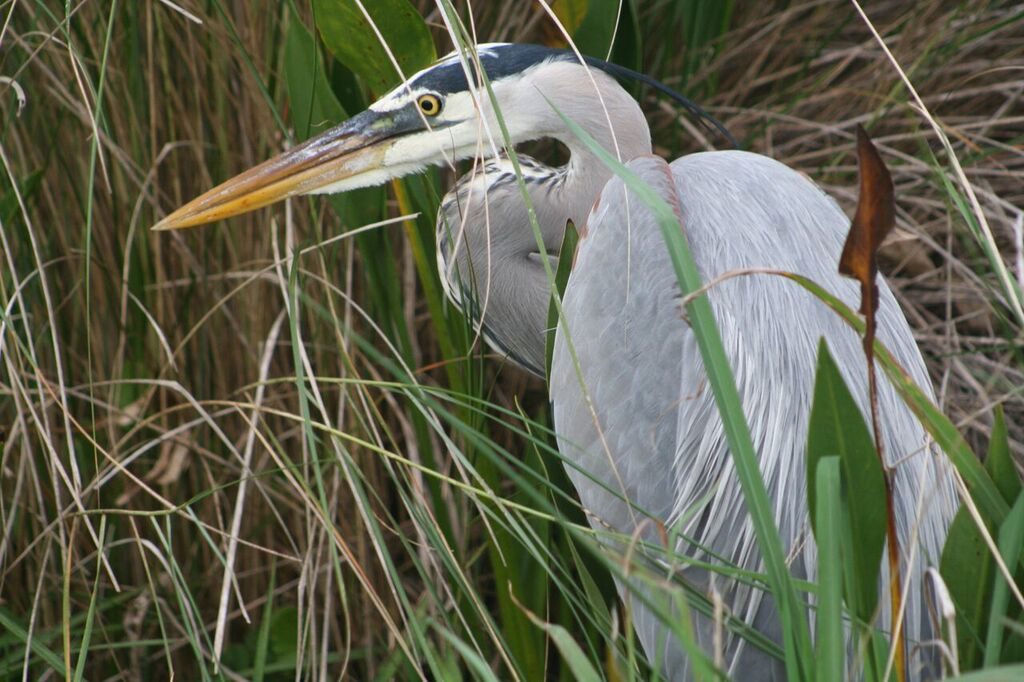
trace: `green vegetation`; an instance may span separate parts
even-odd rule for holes
[[[153,233],[147,228],[186,199],[353,114],[399,79],[392,58],[409,74],[452,46],[433,0],[363,2],[389,44],[384,50],[355,0],[0,2],[0,480],[0,677],[91,679],[367,679],[648,679],[651,675],[611,580],[626,571],[621,558],[599,550],[555,449],[544,386],[491,355],[471,325],[443,299],[434,252],[436,206],[455,175],[447,169],[339,197],[304,199],[188,233]],[[1024,7],[1008,2],[868,3],[869,26],[850,3],[635,2],[557,0],[552,8],[583,50],[649,73],[700,101],[752,150],[766,153],[814,176],[851,213],[856,198],[855,125],[868,126],[897,183],[897,231],[881,260],[925,352],[941,403],[932,407],[879,361],[958,468],[977,505],[957,517],[941,567],[956,611],[944,635],[966,679],[1008,679],[1024,660],[1021,586],[1024,498],[1016,468],[1024,456],[1023,135],[1021,129]],[[778,563],[743,579],[817,597],[821,612],[812,626],[791,615],[791,647],[748,636],[814,680],[847,668],[839,605],[848,598],[861,621],[871,609],[871,567],[845,561],[843,544],[820,542],[821,586],[797,584]],[[561,44],[562,33],[538,2],[452,2],[477,39]],[[812,444],[815,533],[863,533],[840,491],[858,485],[855,459]],[[704,131],[648,91],[637,88],[664,157],[710,148]],[[714,609],[707,597],[640,561],[628,569],[663,614]],[[860,662],[870,679],[883,679],[889,643],[875,632],[870,663]],[[823,370],[820,392],[841,396],[842,388]],[[693,645],[686,621],[671,622],[684,647]],[[841,397],[814,405],[817,414],[839,409]],[[714,679],[713,660],[694,657],[699,670]],[[871,34],[872,25],[892,52],[891,60]]]

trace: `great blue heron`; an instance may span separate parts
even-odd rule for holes
[[[648,210],[569,128],[561,115],[570,118],[681,211],[683,228],[705,281],[739,268],[769,267],[806,275],[854,306],[858,285],[837,275],[836,268],[849,219],[821,189],[798,173],[767,157],[739,151],[690,154],[669,165],[653,155],[648,125],[638,103],[608,74],[616,69],[597,60],[579,61],[572,52],[525,45],[481,45],[470,60],[453,55],[418,73],[352,119],[219,186],[166,217],[158,228],[186,227],[224,218],[299,194],[341,192],[417,172],[429,165],[498,154],[501,137],[498,109],[512,144],[543,138],[559,140],[571,152],[567,165],[556,169],[523,158],[522,174],[547,254],[557,254],[568,220],[581,227],[582,238],[564,296],[564,317],[557,331],[549,385],[560,449],[575,466],[568,471],[593,525],[658,541],[654,523],[644,523],[644,514],[679,530],[678,553],[713,563],[724,561],[747,571],[762,570],[757,544],[695,340],[679,306],[679,287],[659,230]],[[776,277],[734,277],[712,287],[708,295],[724,339],[793,574],[813,579],[816,562],[806,503],[804,452],[817,343],[823,336],[864,409],[868,385],[858,336],[804,290]],[[439,220],[438,256],[449,296],[475,316],[490,344],[532,372],[542,373],[551,282],[510,160],[500,155],[463,180],[443,199]],[[910,576],[906,623],[909,641],[930,637],[920,592],[922,566],[937,561],[956,502],[949,470],[887,380],[880,381],[879,402],[885,451],[894,471],[895,509],[902,548],[919,548]],[[918,348],[889,288],[881,282],[878,335],[921,387],[931,386]],[[635,628],[646,651],[672,680],[690,677],[686,657],[641,599],[633,598]],[[777,616],[772,600],[745,584],[718,578],[715,587],[732,615],[777,639]],[[726,670],[743,680],[784,679],[783,663],[727,631],[718,642]],[[697,640],[708,649],[715,645],[715,622],[695,615]],[[699,588],[709,589],[709,572],[690,567],[683,574]],[[480,66],[487,75],[494,100],[477,82]]]

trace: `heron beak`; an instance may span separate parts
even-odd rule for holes
[[[153,226],[153,230],[169,230],[197,226],[245,213],[294,196],[319,192],[343,181],[380,168],[393,138],[416,128],[420,121],[419,117],[411,118],[400,111],[382,112],[368,110],[281,154],[230,179],[179,208]]]

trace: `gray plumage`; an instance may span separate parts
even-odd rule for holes
[[[517,176],[510,160],[489,160],[480,172],[467,174],[444,198],[440,207],[437,232],[437,252],[443,287],[450,300],[478,324],[485,309],[487,322],[480,330],[487,342],[500,353],[538,376],[544,376],[545,332],[550,294],[547,279],[525,205],[521,198]],[[546,253],[558,254],[568,215],[564,206],[555,200],[535,206]],[[548,168],[523,155],[519,156],[520,170],[530,193],[549,192],[563,180],[564,172]],[[500,195],[520,196],[520,201],[490,201],[489,197]],[[522,225],[524,229],[506,230],[507,225]]]
[[[660,542],[653,519],[683,534],[675,550],[689,558],[764,572],[755,537],[696,343],[680,309],[680,292],[659,228],[646,207],[566,129],[559,130],[549,115],[547,134],[569,146],[572,160],[562,169],[545,169],[530,159],[523,172],[548,253],[557,253],[566,220],[585,227],[564,298],[565,320],[558,330],[549,386],[560,450],[573,465],[568,471],[594,527]],[[681,207],[683,227],[705,282],[738,268],[775,268],[809,277],[856,309],[860,297],[857,284],[836,274],[849,219],[823,191],[798,173],[764,156],[738,151],[691,154],[669,165],[651,154],[648,128],[637,104],[611,79],[596,71],[594,78],[611,116],[614,141],[594,95],[582,110],[574,100],[592,87],[566,88],[560,75],[536,69],[530,81],[558,109],[576,121],[670,202]],[[791,569],[796,577],[814,579],[815,547],[808,520],[805,487],[805,448],[818,340],[824,337],[866,415],[867,378],[859,337],[821,303],[792,282],[766,275],[747,275],[716,284],[708,293],[735,376]],[[500,352],[537,374],[543,366],[549,287],[521,194],[508,160],[498,160],[462,179],[443,201],[439,217],[439,260],[449,295],[480,322],[484,337]],[[917,549],[908,592],[906,635],[912,643],[932,637],[922,597],[922,567],[936,564],[957,502],[948,465],[886,379],[881,378],[879,399],[886,456],[895,467],[895,505],[902,550]],[[919,385],[930,391],[927,372],[908,325],[886,283],[880,282],[879,336]],[[774,605],[759,591],[717,575],[712,581],[730,613],[778,641],[780,635]],[[661,670],[670,679],[689,679],[686,656],[640,599],[633,599],[636,630],[649,657],[661,652]],[[742,680],[783,680],[783,663],[725,631],[723,654],[727,672]],[[934,650],[911,649],[911,680],[927,676]],[[715,642],[712,621],[697,615],[695,628],[700,645],[710,653]],[[713,587],[709,571],[690,567],[682,575],[701,590]],[[582,372],[578,375],[569,350],[570,338]],[[879,622],[888,628],[888,609],[883,607]]]

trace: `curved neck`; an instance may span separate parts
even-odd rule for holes
[[[652,152],[649,126],[636,100],[611,77],[596,69],[585,69],[576,63],[562,63],[557,68],[549,67],[531,83],[542,96],[534,95],[544,108],[548,132],[542,136],[555,138],[569,149],[570,157],[554,192],[567,209],[567,216],[581,229],[599,194],[614,173],[591,149],[589,145],[568,127],[562,117],[568,118],[591,137],[596,144],[623,163]]]
[[[549,281],[512,164],[507,158],[490,161],[482,173],[465,175],[441,203],[438,228],[438,255],[447,295],[482,327],[484,338],[500,352],[536,374],[543,374],[550,295]],[[652,152],[648,125],[636,101],[608,75],[592,70],[599,97],[581,66],[567,63],[543,69],[543,78],[531,78],[530,87],[517,87],[517,93],[529,93],[530,100],[512,98],[503,105],[513,132],[520,126],[531,133],[523,139],[555,138],[569,149],[570,161],[556,170],[520,154],[521,169],[548,257],[556,260],[569,219],[581,230],[594,204],[613,172],[566,126],[558,111],[570,118],[608,152],[624,163]],[[566,78],[586,79],[587,86],[566,87]]]

